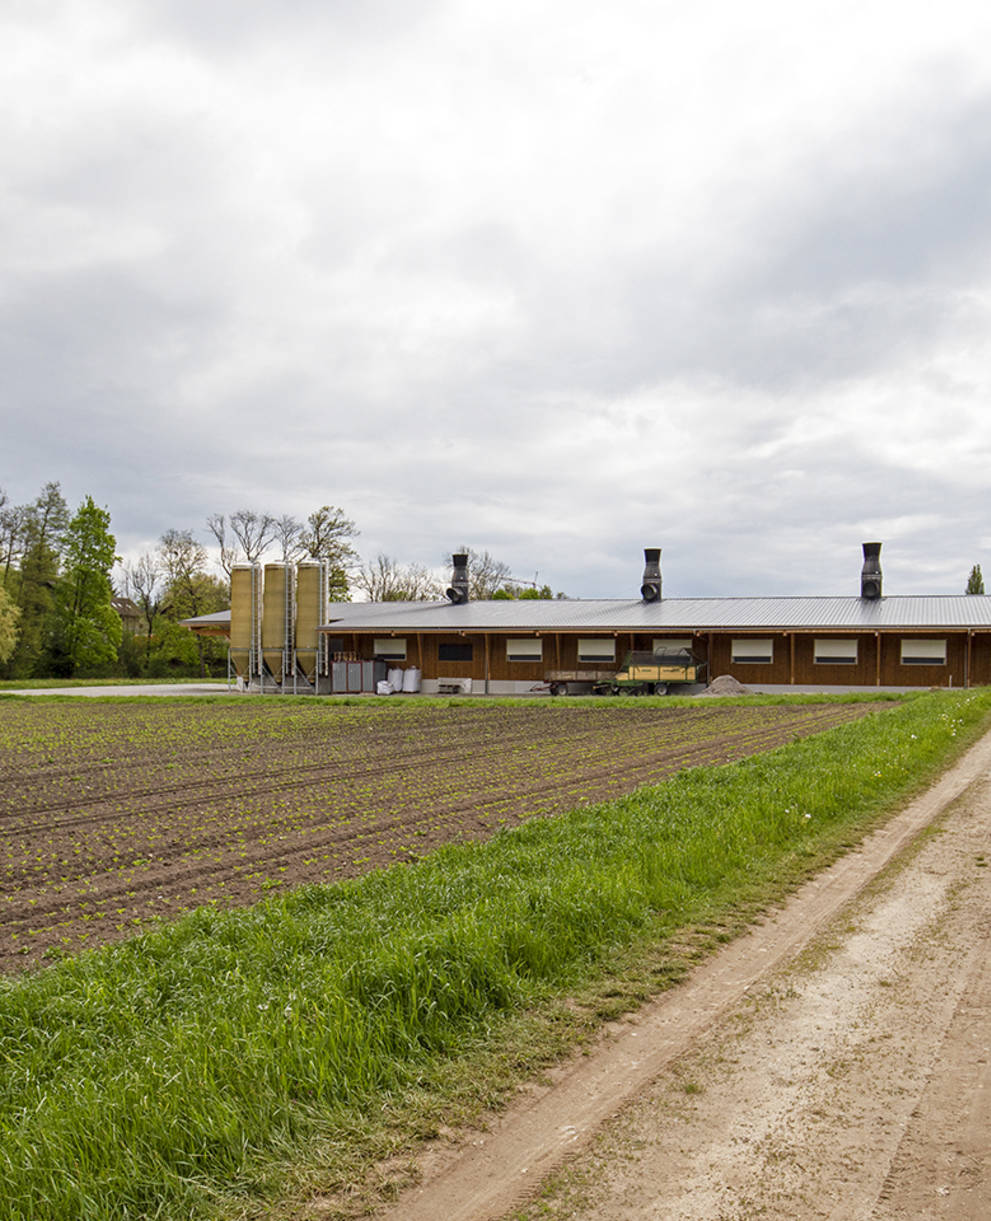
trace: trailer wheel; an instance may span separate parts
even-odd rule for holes
[[[653,693],[658,696],[665,696],[668,692],[668,683],[659,682],[659,683],[654,684]]]
[[[551,696],[557,696],[561,694],[561,685],[558,683],[554,683],[552,682],[549,686],[549,692]]]

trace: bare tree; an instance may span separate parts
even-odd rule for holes
[[[399,565],[393,558],[380,553],[373,562],[362,566],[355,574],[354,583],[372,601],[378,602],[395,601],[423,601],[436,599],[442,596],[442,585],[431,572],[420,564]]]
[[[207,519],[207,525],[217,542],[219,549],[219,560],[221,567],[229,578],[231,573],[231,569],[237,561],[237,550],[236,541],[228,531],[225,515],[219,514],[212,514]]]
[[[294,562],[306,554],[306,550],[301,541],[301,537],[303,530],[302,524],[292,515],[284,514],[273,522],[275,540],[281,547],[283,563],[289,564]]]
[[[150,652],[155,616],[159,613],[161,602],[161,583],[163,575],[163,568],[156,556],[146,552],[134,563],[127,562],[123,566],[123,587],[125,595],[133,600],[140,608],[146,624],[146,662]]]
[[[16,506],[11,504],[5,491],[0,488],[0,562],[3,566],[0,584],[5,583],[14,560],[23,553],[26,538],[28,510],[27,506]]]
[[[207,518],[207,525],[217,542],[220,552],[220,564],[229,578],[232,567],[242,556],[245,562],[252,564],[257,562],[277,536],[277,522],[271,515],[248,509],[239,509],[228,517],[222,514],[213,514]]]
[[[230,527],[244,555],[246,562],[253,564],[259,560],[276,536],[275,519],[268,514],[260,513],[246,509],[241,509],[230,515]]]

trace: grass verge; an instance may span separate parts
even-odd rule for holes
[[[733,765],[694,769],[622,800],[530,824],[485,843],[449,847],[420,862],[336,886],[307,888],[241,912],[204,909],[148,935],[0,984],[0,1200],[10,1221],[203,1217],[261,1212],[294,1181],[325,1189],[355,1173],[354,1151],[382,1149],[381,1132],[428,1131],[448,1102],[461,1106],[539,1058],[577,1030],[554,1033],[566,1009],[551,998],[578,991],[602,1018],[622,1009],[681,968],[658,944],[691,941],[695,952],[729,936],[733,923],[817,867],[929,779],[982,730],[991,711],[991,690],[930,694],[897,703],[876,715]]]

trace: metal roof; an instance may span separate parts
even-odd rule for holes
[[[332,634],[355,632],[408,633],[490,632],[494,633],[655,631],[868,630],[991,630],[991,595],[909,595],[867,600],[856,597],[729,597],[664,599],[650,604],[638,600],[486,600],[454,605],[446,601],[430,602],[336,603],[329,605],[327,621],[317,629]],[[229,610],[181,621],[191,628],[223,630],[231,624]]]
[[[230,627],[231,611],[227,610],[181,620],[179,624],[192,628],[200,627],[204,628],[211,627],[221,630]]]
[[[991,630],[991,595],[923,596],[886,597],[874,602],[856,597],[772,597],[678,598],[649,603],[638,600],[510,600],[477,601],[455,606],[447,602],[339,603],[330,605],[327,622],[318,630],[329,632],[429,632],[650,631],[761,630],[784,629],[877,630],[908,629],[920,630],[982,628]]]

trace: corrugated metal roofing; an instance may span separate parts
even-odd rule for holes
[[[219,629],[230,626],[230,609],[222,611],[190,618],[179,621],[182,625],[190,627],[215,627]]]
[[[487,631],[495,633],[552,631],[593,632],[613,631],[798,630],[936,630],[991,629],[991,595],[907,596],[868,601],[857,597],[747,597],[666,599],[651,604],[636,600],[512,600],[477,601],[455,606],[447,602],[332,603],[326,622],[318,629],[335,635],[353,631],[381,633]],[[188,626],[221,628],[230,624],[229,610],[182,621]]]
[[[638,600],[512,600],[478,601],[456,606],[446,602],[392,603],[336,603],[329,608],[328,620],[320,630],[336,633],[354,631],[425,632],[633,631],[819,629],[844,630],[941,629],[991,628],[991,596],[970,595],[886,597],[873,602],[856,597],[752,597],[665,599],[651,604]]]

